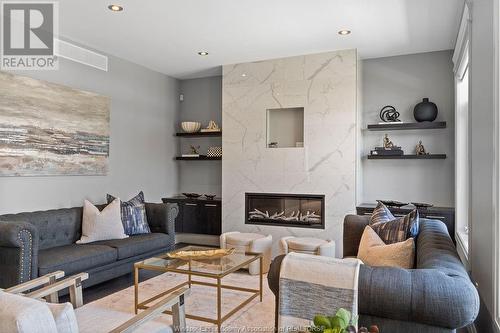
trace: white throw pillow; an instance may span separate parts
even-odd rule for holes
[[[44,302],[23,296],[12,294],[0,291],[0,332],[19,333],[52,333],[57,332],[56,324],[51,312]]]
[[[57,333],[77,333],[79,332],[76,315],[72,305],[69,303],[56,304],[52,303],[46,303],[50,311],[51,311],[56,324],[57,329]]]
[[[83,209],[82,230],[82,234],[81,239],[76,242],[78,244],[83,244],[102,240],[117,239],[121,239],[129,237],[124,232],[124,230],[121,218],[121,214],[120,199],[116,199],[101,211],[94,205],[87,200],[85,200]]]

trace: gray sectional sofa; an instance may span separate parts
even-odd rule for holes
[[[421,219],[420,232],[416,240],[416,268],[411,270],[398,268],[361,266],[358,282],[358,308],[360,325],[367,326],[377,324],[382,332],[396,332],[415,333],[419,332],[442,333],[450,333],[473,322],[478,314],[479,308],[479,299],[478,294],[458,256],[456,249],[443,222],[435,220]],[[369,220],[369,216],[348,215],[344,221],[343,249],[345,258],[356,256],[363,231]],[[269,287],[278,298],[280,268],[283,255],[274,259],[268,275]]]
[[[0,288],[6,288],[29,280],[56,270],[62,270],[67,275],[82,272],[89,272],[89,279],[84,282],[84,286],[89,286],[132,272],[133,264],[138,261],[173,249],[175,245],[174,225],[178,212],[177,204],[166,204],[146,203],[146,215],[151,230],[151,234],[136,235],[123,239],[102,241],[86,244],[74,244],[81,237],[82,216],[83,208],[81,207],[5,215],[0,215]]]

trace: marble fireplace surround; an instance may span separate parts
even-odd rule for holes
[[[336,240],[336,254],[341,257],[343,217],[355,210],[357,151],[357,83],[358,61],[356,49],[223,66],[223,126],[222,195],[224,199],[222,209],[222,231],[256,232],[273,235],[273,255],[278,254],[278,240],[285,236],[304,236]],[[286,227],[251,225],[245,223],[245,192],[260,192],[297,194],[304,193],[325,195],[325,230]],[[304,148],[266,148],[266,109],[291,108],[304,107]]]

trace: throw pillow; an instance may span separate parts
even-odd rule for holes
[[[83,244],[101,240],[117,239],[121,239],[129,237],[124,232],[124,230],[121,219],[120,206],[120,200],[116,199],[101,211],[94,205],[87,200],[85,200],[83,209],[82,230],[82,234],[81,239],[76,242],[78,244]]]
[[[126,202],[121,201],[121,217],[124,229],[127,235],[133,235],[151,233],[147,220],[144,199],[144,195],[141,190],[138,195]],[[108,193],[107,198],[108,204],[117,198],[109,194]]]
[[[65,333],[77,333],[79,332],[77,320],[75,312],[72,305],[69,303],[63,303],[59,304],[51,303],[46,303],[54,318],[58,333],[64,332]]]
[[[376,266],[385,266],[405,268],[409,269],[414,267],[415,250],[414,239],[410,238],[404,241],[387,245],[384,242],[370,226],[366,226],[362,235],[357,258],[363,261],[365,265]]]
[[[418,212],[416,209],[403,217],[395,218],[390,212],[385,205],[379,202],[371,218],[369,224],[373,229],[381,238],[386,244],[390,244],[403,241],[411,237],[415,237],[418,235],[419,227],[419,217]]]
[[[370,218],[370,222],[369,223],[370,225],[381,222],[387,222],[395,219],[395,218],[388,208],[381,202],[378,202],[376,208],[374,209]]]

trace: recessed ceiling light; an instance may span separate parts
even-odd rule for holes
[[[123,7],[119,5],[113,4],[111,5],[109,5],[108,8],[109,9],[112,11],[117,12],[123,11]]]
[[[206,51],[201,51],[197,53],[199,54],[197,55],[203,56],[207,56],[209,53]]]
[[[248,75],[244,73],[240,75],[243,77],[246,77]]]
[[[341,35],[347,35],[351,34],[351,31],[349,30],[344,30],[346,29],[338,31],[338,34]]]

